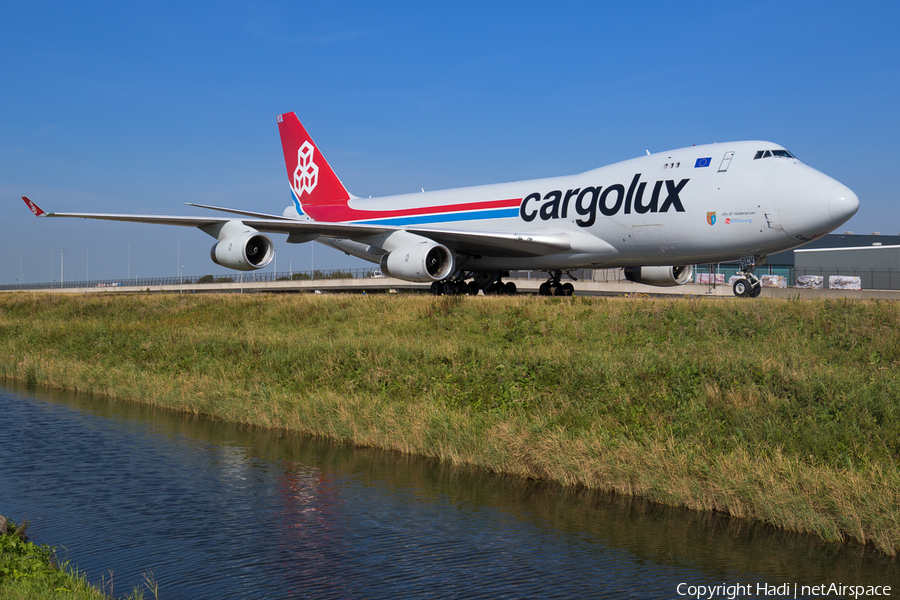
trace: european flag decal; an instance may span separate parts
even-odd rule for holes
[[[695,168],[706,167],[710,166],[711,161],[711,157],[707,157],[705,158],[699,158],[697,159],[695,164]]]

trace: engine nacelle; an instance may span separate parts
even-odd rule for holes
[[[214,263],[229,268],[241,271],[257,270],[266,267],[274,257],[274,247],[272,241],[267,236],[251,230],[226,238],[211,247],[211,258]]]
[[[684,266],[649,266],[627,267],[623,269],[624,275],[627,280],[637,283],[655,286],[670,286],[683,285],[692,281],[693,269],[692,265]]]
[[[400,248],[382,256],[380,262],[382,272],[396,278],[411,281],[419,282],[440,281],[452,275],[454,268],[454,258],[449,249],[442,245],[432,242],[424,242],[419,244]]]

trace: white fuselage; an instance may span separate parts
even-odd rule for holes
[[[680,265],[728,261],[744,256],[762,256],[796,247],[828,233],[848,220],[858,210],[858,197],[841,183],[789,156],[757,156],[767,151],[784,151],[779,145],[759,140],[689,147],[632,159],[576,175],[369,199],[352,198],[349,202],[355,222],[406,225],[456,231],[507,231],[526,236],[530,233],[567,233],[572,239],[572,248],[566,252],[531,257],[469,254],[460,264],[467,270],[558,269],[639,265]],[[373,262],[389,248],[382,235],[376,239],[321,239],[324,243]],[[477,205],[502,200],[511,200],[507,208],[481,210]],[[411,213],[430,207],[428,214],[382,218],[386,211]],[[378,211],[379,219],[366,219],[366,211]],[[455,206],[444,213],[434,207]]]

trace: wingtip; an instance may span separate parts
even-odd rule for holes
[[[31,200],[26,196],[22,196],[23,200],[35,216],[43,216],[47,213]]]

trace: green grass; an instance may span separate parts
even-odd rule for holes
[[[9,522],[9,532],[5,535],[0,535],[0,598],[7,600],[106,600],[110,598],[104,587],[98,588],[88,583],[84,574],[79,572],[67,562],[58,563],[54,549],[45,545],[39,545],[29,541],[24,533],[25,527],[17,527],[15,523]],[[126,599],[131,600],[140,600],[144,598],[142,590],[136,589]],[[152,578],[147,577],[147,586],[152,591],[158,591]]]
[[[671,505],[722,512],[837,541],[851,538],[895,555],[900,545],[899,427],[900,306],[888,301],[673,300],[501,297],[182,295],[82,296],[14,294],[0,297],[0,376],[108,395],[261,426],[287,429],[519,475],[635,495]]]

